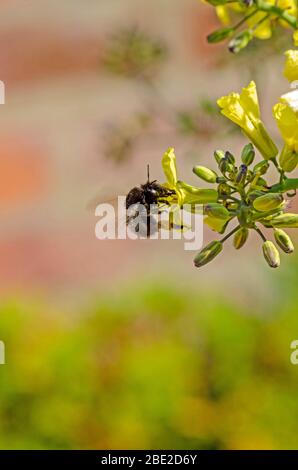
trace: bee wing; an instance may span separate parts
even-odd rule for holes
[[[90,211],[94,212],[96,208],[99,204],[106,203],[113,205],[115,207],[117,207],[118,201],[118,196],[116,195],[108,197],[103,196],[103,195],[102,191],[98,193],[87,202],[86,206],[86,210],[90,212]]]
[[[98,205],[103,204],[110,204],[114,207],[116,218],[116,226],[122,225],[127,223],[127,217],[126,212],[123,214],[119,215],[118,212],[119,207],[118,202],[118,196],[106,197],[103,196],[103,191],[101,191],[95,196],[90,200],[88,202],[86,205],[86,209],[88,212],[92,212],[94,214],[96,209]]]

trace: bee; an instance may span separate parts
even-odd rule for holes
[[[157,215],[162,213],[164,207],[168,207],[170,204],[168,200],[169,197],[175,195],[175,191],[165,187],[157,182],[157,180],[150,181],[149,166],[147,164],[147,182],[138,186],[133,187],[127,194],[125,197],[126,220],[123,220],[128,228],[130,228],[141,237],[149,237],[163,227],[163,223],[158,221]],[[100,203],[96,197],[91,200],[87,206],[87,210],[94,210]],[[117,196],[104,202],[108,202],[116,207],[117,201]]]
[[[147,164],[147,182],[131,189],[127,195],[125,200],[127,214],[126,221],[127,226],[129,226],[137,216],[138,218],[138,224],[136,224],[135,229],[140,235],[148,237],[159,229],[158,223],[155,217],[156,214],[160,213],[160,205],[168,205],[167,198],[175,194],[175,191],[167,188],[159,184],[156,180],[150,181],[149,166]]]

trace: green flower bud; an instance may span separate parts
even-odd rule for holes
[[[233,164],[229,163],[226,158],[223,158],[219,163],[219,167],[220,171],[224,174],[227,172],[233,172],[234,168]]]
[[[207,41],[210,43],[216,43],[221,41],[227,38],[233,34],[234,32],[234,28],[230,27],[225,27],[227,28],[222,28],[215,31],[207,36]]]
[[[255,165],[253,169],[254,174],[255,173],[259,173],[261,175],[265,174],[269,168],[270,165],[268,161],[266,160],[262,160],[262,161]]]
[[[253,34],[250,30],[246,30],[241,32],[231,40],[229,44],[229,48],[230,52],[234,53],[238,53],[239,52],[246,47],[253,38]]]
[[[253,163],[255,156],[255,151],[253,145],[250,143],[246,145],[245,146],[242,151],[241,158],[242,162],[247,166],[251,165]]]
[[[241,227],[234,235],[233,244],[236,249],[240,249],[246,242],[249,234],[249,230],[245,227]]]
[[[194,263],[196,267],[200,267],[210,262],[222,251],[223,245],[220,241],[212,241],[204,248],[198,253],[194,260]]]
[[[206,167],[202,166],[195,166],[193,169],[193,173],[205,181],[209,183],[215,183],[217,178],[217,174],[212,170]]]
[[[219,195],[221,196],[225,196],[230,194],[231,192],[231,188],[228,184],[224,183],[220,183],[218,186],[217,190]]]
[[[226,153],[222,150],[215,150],[214,153],[214,157],[217,163],[219,164],[220,161],[224,158],[225,154]]]
[[[259,211],[264,212],[276,209],[280,207],[283,203],[284,200],[282,194],[278,193],[268,193],[254,200],[253,205],[254,208]]]
[[[245,183],[247,172],[247,166],[243,164],[241,165],[240,165],[236,178],[236,182],[237,184],[241,184]]]
[[[263,243],[263,254],[265,259],[270,267],[275,268],[279,267],[280,265],[280,256],[278,251],[276,247],[273,242],[272,242],[268,240]]]
[[[260,177],[261,178],[258,178],[257,182],[257,186],[262,186],[267,187],[267,181],[265,179]]]
[[[267,222],[263,221],[262,220],[263,225],[270,227],[289,228],[298,228],[298,214],[285,213],[274,217]]]
[[[279,158],[279,162],[282,169],[286,172],[291,172],[296,169],[298,162],[298,153],[295,152],[291,150],[286,146],[283,149]]]
[[[251,203],[258,198],[264,195],[265,193],[259,190],[254,190],[250,192],[249,191],[247,198],[249,203]]]
[[[235,157],[228,151],[225,152],[225,157],[224,157],[227,161],[229,163],[233,165],[235,164]]]
[[[204,224],[208,225],[209,228],[214,231],[218,233],[223,234],[225,231],[230,219],[222,219],[211,216],[206,216],[204,219]]]
[[[227,206],[228,210],[233,211],[237,210],[239,207],[239,203],[237,202],[227,202],[226,208]]]
[[[292,253],[294,250],[294,246],[291,239],[290,238],[287,233],[280,229],[276,229],[278,228],[274,229],[274,235],[276,242],[282,250],[286,253]]]
[[[204,206],[204,214],[213,217],[220,219],[228,219],[231,217],[229,212],[222,204],[216,203],[211,203]]]
[[[226,183],[227,179],[224,177],[218,176],[216,180],[216,181],[218,184],[222,183]]]

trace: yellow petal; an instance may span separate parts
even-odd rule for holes
[[[263,21],[264,19],[267,15],[267,13],[263,12],[259,12],[254,15],[250,18],[247,21],[248,26],[252,29],[254,29],[253,34],[256,37],[263,40],[268,39],[272,36],[271,21],[269,17],[267,20]],[[260,22],[259,26],[256,25]]]
[[[284,72],[285,77],[291,82],[297,80],[298,80],[298,50],[289,50],[285,52],[286,58],[286,60]]]
[[[245,111],[242,106],[240,100],[240,95],[237,93],[232,93],[228,95],[220,98],[217,101],[218,106],[222,109],[221,113],[236,124],[243,128],[243,127],[247,125],[247,117]]]
[[[283,138],[288,147],[293,151],[298,152],[298,115],[291,107],[284,103],[279,103],[274,106],[273,110],[273,114],[277,122],[278,127]]]
[[[298,30],[297,30],[295,31],[294,31],[293,35],[294,45],[297,46],[298,46]]]
[[[297,15],[297,7],[296,0],[278,0],[277,5],[279,7],[287,11],[287,13],[296,17]],[[282,20],[279,21],[279,22],[283,27],[288,29],[290,27],[288,23],[286,21]]]
[[[249,115],[252,120],[255,119],[260,119],[260,112],[257,92],[256,85],[254,81],[251,81],[249,85],[245,88],[244,87],[240,95],[240,100],[241,104],[246,111]]]
[[[230,23],[230,17],[229,12],[227,6],[223,5],[220,5],[216,7],[216,12],[218,17],[222,23],[222,24],[227,25],[231,24]]]
[[[169,148],[164,154],[162,160],[162,164],[163,170],[170,188],[175,188],[177,181],[176,157],[174,152],[174,148]]]

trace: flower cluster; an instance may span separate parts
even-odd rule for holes
[[[273,29],[276,25],[293,30],[293,38],[295,45],[298,45],[298,22],[297,17],[298,9],[296,0],[207,0],[208,3],[215,6],[217,14],[224,27],[210,34],[207,39],[211,43],[219,42],[228,38],[230,39],[229,46],[230,51],[236,53],[245,48],[254,37],[262,40],[271,38]]]
[[[232,93],[219,99],[218,104],[223,115],[238,125],[250,142],[244,146],[238,163],[234,155],[228,151],[216,150],[214,156],[217,166],[217,171],[203,166],[195,166],[192,172],[202,180],[214,186],[204,189],[192,186],[178,179],[174,149],[170,148],[164,155],[162,162],[167,181],[165,185],[173,190],[174,194],[168,202],[180,206],[186,204],[203,206],[204,221],[213,231],[223,234],[232,221],[236,220],[237,224],[229,233],[219,240],[213,241],[200,251],[194,260],[195,266],[200,267],[214,259],[222,250],[224,242],[230,237],[234,235],[234,247],[239,250],[247,240],[250,230],[256,231],[262,239],[264,256],[270,267],[278,267],[280,263],[280,256],[276,245],[286,253],[292,253],[294,249],[291,239],[283,228],[298,228],[298,214],[286,213],[287,203],[286,198],[293,196],[298,188],[298,178],[289,178],[286,173],[292,172],[298,165],[298,91],[292,91],[282,96],[279,103],[274,106],[273,113],[285,144],[280,152],[262,122],[255,82],[251,82],[240,94]],[[298,56],[296,51],[287,51],[285,74],[289,79],[298,78]],[[268,184],[267,173],[271,165],[275,168],[278,178],[276,184]],[[273,234],[276,244],[267,239],[262,231],[262,227],[273,229]],[[262,159],[256,163],[255,148],[259,151]]]

